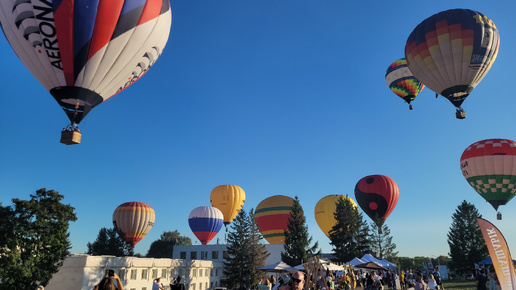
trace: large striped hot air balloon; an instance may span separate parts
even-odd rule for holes
[[[189,215],[188,222],[191,229],[195,235],[200,241],[204,246],[215,237],[222,227],[223,223],[223,216],[222,212],[218,209],[214,207],[206,206],[201,206],[192,210]]]
[[[284,231],[287,230],[288,221],[290,217],[290,213],[292,209],[294,200],[290,197],[281,195],[276,195],[267,198],[261,201],[256,208],[254,217],[258,228],[263,237],[271,244],[283,244],[285,241]]]
[[[43,1],[39,0],[27,1],[1,0],[0,5],[0,23],[5,36],[18,57],[35,77],[50,93],[66,113],[71,122],[71,126],[75,127],[93,108],[125,89],[144,75],[160,56],[168,40],[171,24],[171,12],[169,0],[77,0],[73,1],[51,0]],[[22,102],[25,107],[29,102]]]
[[[388,86],[394,93],[405,101],[409,104],[409,109],[412,110],[411,102],[416,98],[423,89],[424,85],[416,78],[414,76],[408,67],[405,58],[401,58],[391,64],[388,68],[386,72],[385,78]]]
[[[470,186],[497,210],[500,205],[506,205],[516,194],[516,142],[508,139],[486,139],[474,143],[466,148],[460,159],[461,169],[463,174]],[[500,212],[497,219],[501,219]]]
[[[245,202],[245,194],[244,190],[240,187],[235,185],[219,185],[213,189],[210,195],[211,206],[218,208],[224,215],[224,225],[226,226],[230,224],[233,219],[237,216],[239,212],[242,208]]]
[[[126,234],[125,235],[126,242],[130,243],[133,247],[149,232],[153,225],[155,220],[155,212],[149,205],[141,202],[132,202],[127,202],[120,205],[116,208],[113,214],[113,223],[114,227],[119,229]]]
[[[457,108],[456,117],[460,119],[466,118],[461,105],[466,98],[484,77],[490,69],[497,55],[499,47],[499,33],[493,21],[481,13],[466,9],[452,9],[435,14],[422,22],[413,30],[408,39],[405,48],[405,56],[408,66],[415,77],[436,93],[440,94],[446,98]]]
[[[348,196],[344,195],[329,195],[320,199],[317,203],[314,210],[314,214],[316,221],[320,228],[325,234],[328,237],[330,237],[329,233],[333,227],[338,222],[335,218],[334,214],[336,210],[337,203],[340,198],[347,199],[356,209],[358,212],[358,207],[354,200]]]
[[[357,202],[361,208],[375,223],[378,227],[380,234],[382,225],[395,208],[399,198],[399,188],[395,181],[389,177],[384,175],[372,175],[364,177],[357,182],[355,189],[355,197]]]

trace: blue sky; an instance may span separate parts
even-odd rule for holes
[[[451,224],[451,216],[463,199],[473,203],[484,217],[494,223],[504,234],[511,248],[516,248],[516,234],[512,226],[516,217],[514,201],[500,208],[504,220],[496,221],[496,211],[469,186],[461,174],[459,160],[464,149],[476,141],[489,138],[515,139],[516,103],[511,89],[516,58],[516,20],[512,13],[516,7],[514,2],[456,1],[360,1],[322,0],[175,0],[171,2],[173,16],[170,38],[162,56],[144,77],[123,92],[95,108],[81,124],[82,145],[68,146],[59,143],[60,132],[69,120],[47,91],[34,79],[9,47],[4,37],[0,37],[2,89],[0,127],[2,153],[0,159],[0,201],[9,206],[12,198],[29,199],[29,195],[43,187],[59,191],[76,211],[78,218],[70,227],[71,253],[85,253],[87,242],[94,242],[101,227],[110,227],[113,210],[124,201],[140,201],[149,204],[156,211],[156,223],[149,233],[134,250],[145,255],[151,243],[165,231],[176,230],[198,242],[188,226],[188,213],[197,206],[210,205],[210,191],[219,184],[240,185],[246,192],[245,211],[256,207],[261,200],[273,195],[298,196],[306,214],[309,230],[324,252],[331,252],[329,240],[317,226],[313,213],[316,202],[328,194],[346,194],[353,198],[355,183],[365,175],[383,174],[393,178],[401,189],[399,203],[387,221],[400,256],[445,256],[449,251],[446,235]],[[499,55],[491,70],[462,106],[468,114],[465,120],[456,120],[454,106],[426,88],[413,103],[414,111],[388,89],[384,79],[387,66],[403,56],[406,39],[415,26],[431,15],[451,8],[466,8],[480,11],[494,21],[500,32],[501,41]],[[225,240],[222,229],[212,243]]]

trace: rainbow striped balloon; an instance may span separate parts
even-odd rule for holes
[[[271,244],[284,244],[285,238],[284,232],[287,228],[288,222],[294,201],[291,197],[280,195],[276,195],[267,198],[260,202],[256,208],[255,213],[255,220],[258,228],[265,239]]]
[[[155,212],[149,205],[141,202],[136,202],[127,202],[120,205],[116,208],[113,214],[113,223],[114,227],[119,229],[125,233],[125,240],[134,247],[141,239],[143,239],[153,226],[155,219]]]
[[[392,91],[401,98],[406,101],[409,105],[419,94],[423,90],[424,86],[412,73],[409,69],[406,62],[405,58],[401,58],[390,65],[387,70],[385,77],[387,84]],[[408,107],[412,109],[412,106]]]

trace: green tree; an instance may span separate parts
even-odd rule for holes
[[[321,253],[320,249],[318,249],[318,242],[315,242],[311,247],[312,238],[308,233],[308,228],[306,224],[306,220],[297,195],[294,200],[287,226],[287,230],[284,231],[285,235],[284,248],[285,251],[281,253],[282,261],[292,266],[296,266],[305,262],[311,257],[315,255],[320,255]]]
[[[223,272],[226,278],[226,286],[230,289],[236,289],[245,288],[247,278],[248,280],[251,274],[249,268],[250,255],[247,244],[249,240],[250,226],[249,218],[244,210],[240,210],[239,214],[235,218],[231,224],[227,239],[228,243],[228,247],[227,249],[228,255],[223,263],[224,265]]]
[[[73,207],[61,203],[63,196],[56,191],[43,188],[36,191],[36,195],[31,195],[31,200],[12,199],[13,206],[4,207],[0,205],[0,289],[34,289],[38,284],[47,285],[54,273],[58,272],[64,258],[69,254],[70,244],[68,231],[70,222],[77,219]]]
[[[252,208],[249,213],[250,221],[249,233],[248,252],[250,253],[251,265],[250,285],[255,286],[259,283],[260,279],[266,277],[266,272],[257,269],[261,267],[266,266],[265,263],[268,256],[270,255],[267,250],[263,242],[263,237],[260,232],[257,226],[256,222],[254,218],[254,211]]]
[[[92,243],[88,242],[87,247],[88,249],[87,254],[97,256],[103,255],[124,256],[134,256],[133,248],[131,244],[125,241],[125,234],[120,230],[116,228],[109,229],[101,228],[98,235],[96,240]]]
[[[450,269],[455,269],[458,274],[465,274],[474,271],[473,265],[485,258],[489,254],[481,232],[476,221],[476,218],[481,216],[475,206],[464,200],[458,207],[452,217],[452,223],[449,231],[447,235],[450,249],[449,255],[451,259],[450,264]]]
[[[351,260],[355,257],[360,257],[369,252],[370,239],[369,234],[369,228],[355,205],[351,203],[349,199],[340,198],[337,202],[334,216],[337,222],[329,232],[330,238],[330,243],[333,248],[333,254],[336,262],[347,262]]]
[[[169,258],[173,257],[173,250],[174,246],[179,245],[192,245],[192,242],[190,238],[185,236],[181,236],[179,232],[177,230],[173,231],[166,231],[161,235],[159,240],[155,240],[151,245],[145,257],[162,258]]]
[[[379,259],[385,259],[390,261],[397,260],[398,251],[395,251],[396,247],[396,244],[392,242],[392,236],[390,236],[390,230],[385,223],[381,226],[381,231],[378,230],[378,226],[373,222],[371,232],[371,251],[372,255]]]

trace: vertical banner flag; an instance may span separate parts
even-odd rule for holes
[[[479,226],[487,246],[496,273],[502,289],[513,290],[516,285],[516,279],[515,270],[511,255],[506,241],[502,234],[495,226],[485,219],[477,218],[477,222]]]

